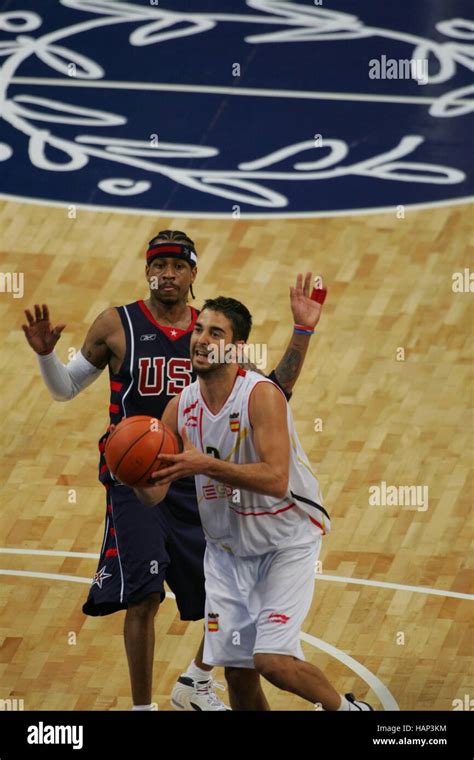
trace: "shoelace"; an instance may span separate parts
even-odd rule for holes
[[[225,691],[225,687],[222,683],[215,681],[211,676],[207,681],[203,682],[195,681],[195,687],[198,694],[202,695],[207,697],[208,701],[211,705],[218,706],[224,704],[214,692],[215,688],[224,691]]]

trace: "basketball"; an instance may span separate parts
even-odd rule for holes
[[[125,485],[145,487],[151,485],[150,478],[151,473],[167,465],[157,459],[160,454],[174,454],[179,453],[179,447],[177,439],[173,432],[158,419],[145,415],[125,417],[116,427],[107,440],[105,448],[105,458],[108,468],[115,478]]]

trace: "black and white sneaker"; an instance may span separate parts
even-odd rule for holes
[[[178,679],[173,689],[171,697],[171,703],[175,710],[192,711],[226,711],[231,709],[215,694],[215,689],[225,690],[225,687],[211,678],[205,680],[199,681],[183,674]]]
[[[363,711],[374,711],[374,709],[369,703],[361,701],[356,699],[353,693],[348,693],[344,696],[350,704],[350,710],[352,711],[356,710]]]

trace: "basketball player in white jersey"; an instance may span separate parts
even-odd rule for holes
[[[340,695],[316,666],[305,662],[300,643],[300,629],[310,607],[313,594],[315,565],[320,551],[322,536],[330,530],[330,519],[322,504],[322,497],[318,481],[299,442],[287,401],[275,383],[255,372],[242,370],[227,354],[217,352],[247,341],[252,319],[246,307],[234,299],[221,297],[206,301],[191,336],[191,359],[198,378],[169,402],[161,419],[182,439],[183,453],[161,457],[168,465],[154,474],[155,486],[135,490],[138,497],[147,505],[159,507],[171,482],[182,477],[195,476],[200,515],[207,543],[205,558],[206,596],[206,629],[204,659],[209,664],[224,666],[232,710],[269,710],[260,682],[260,675],[278,687],[319,705],[325,710],[372,710],[371,706],[354,698],[353,694]]]

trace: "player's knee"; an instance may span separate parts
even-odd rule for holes
[[[146,619],[152,616],[153,618],[156,614],[160,605],[161,597],[160,593],[151,593],[143,599],[136,602],[130,602],[127,611],[127,615],[136,618]]]
[[[239,692],[246,692],[259,688],[259,674],[254,670],[244,668],[226,667],[225,670],[225,677],[230,690],[233,690]]]
[[[292,665],[293,658],[283,655],[259,653],[254,656],[254,663],[256,671],[264,678],[274,685],[284,688],[288,679],[288,675]]]

